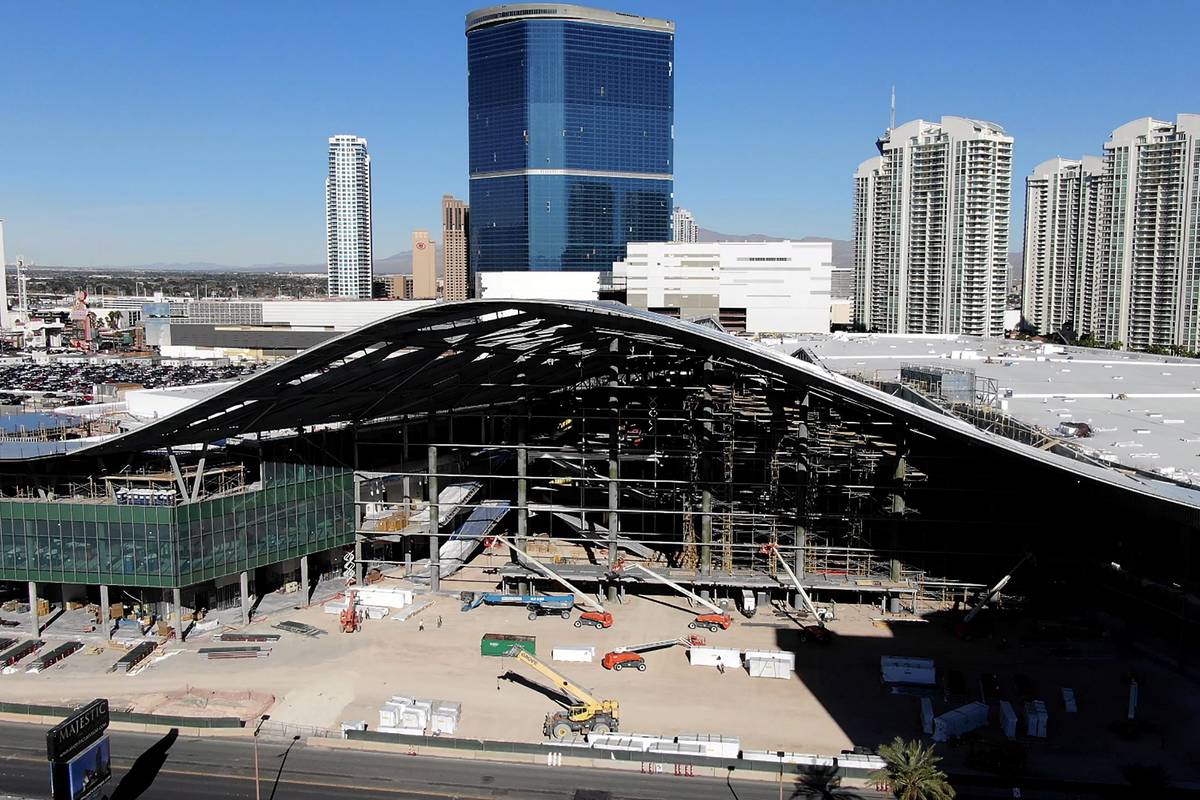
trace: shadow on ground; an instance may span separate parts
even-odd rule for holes
[[[136,800],[150,788],[166,761],[170,749],[178,737],[178,729],[172,728],[163,737],[153,744],[137,758],[117,785],[109,800]]]

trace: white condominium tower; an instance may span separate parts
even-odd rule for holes
[[[696,243],[698,238],[698,226],[692,213],[685,208],[675,207],[672,212],[672,241],[678,243]]]
[[[1082,160],[1054,158],[1037,165],[1026,181],[1026,199],[1023,266],[1023,316],[1039,333],[1048,334],[1066,327],[1079,334],[1092,330],[1097,228],[1099,220],[1102,159],[1085,155]]]
[[[1174,124],[1147,118],[1136,119],[1116,129],[1104,145],[1102,202],[1094,336],[1103,343],[1121,342],[1131,349],[1178,346],[1191,350],[1200,349],[1200,175],[1200,114],[1179,114]]]
[[[370,299],[372,295],[373,257],[371,187],[371,169],[366,138],[350,135],[339,135],[329,138],[328,172],[326,186],[328,296]]]
[[[862,163],[855,175],[855,322],[870,330],[894,333],[962,334],[1000,336],[1004,331],[1013,139],[997,124],[947,115],[938,123],[915,120],[888,130],[877,143],[880,155]]]

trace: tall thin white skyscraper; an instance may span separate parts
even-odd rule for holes
[[[1179,114],[1175,123],[1142,118],[1118,127],[1104,145],[1096,304],[1095,338],[1104,343],[1120,342],[1134,350],[1176,346],[1191,350],[1200,349],[1200,134],[1200,114]]]
[[[350,135],[339,135],[329,138],[328,173],[326,185],[327,251],[328,295],[368,299],[372,298],[373,256],[371,180],[371,165],[366,138]]]
[[[962,334],[1000,336],[1004,331],[1013,139],[994,123],[946,115],[937,123],[915,120],[890,129],[877,143],[880,155],[863,163],[855,175],[855,234],[856,286],[855,321],[869,330],[897,333]]]
[[[1097,230],[1102,166],[1100,157],[1084,156],[1082,160],[1055,158],[1039,164],[1027,178],[1023,265],[1023,318],[1041,334],[1053,333],[1066,326],[1078,334],[1092,332]]]
[[[696,243],[698,238],[698,226],[692,213],[685,208],[675,207],[672,212],[672,241],[680,243]]]

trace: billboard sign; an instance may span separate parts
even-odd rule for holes
[[[47,732],[47,754],[50,764],[51,797],[55,800],[81,800],[98,795],[98,790],[111,776],[109,737],[104,733],[109,724],[109,705],[107,699],[97,699],[81,708]]]
[[[67,762],[51,762],[51,795],[54,800],[84,800],[98,796],[101,788],[111,777],[110,741],[108,735],[103,735]]]

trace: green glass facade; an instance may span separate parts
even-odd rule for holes
[[[0,579],[7,580],[155,587],[182,587],[354,543],[353,473],[343,469],[310,465],[271,462],[263,464],[263,488],[172,507],[136,506],[77,502],[0,500]]]

